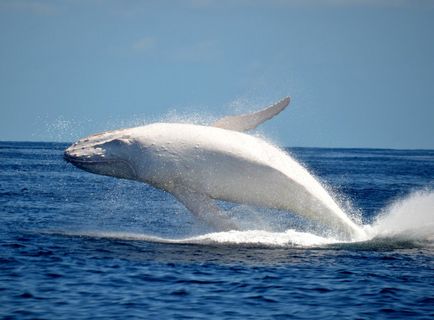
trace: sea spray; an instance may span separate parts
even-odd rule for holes
[[[415,191],[405,198],[397,200],[383,210],[372,225],[367,227],[367,229],[371,237],[391,237],[406,240],[425,240],[430,241],[434,240],[434,191],[423,190],[421,191]]]

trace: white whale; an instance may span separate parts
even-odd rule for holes
[[[345,239],[363,238],[363,230],[347,216],[317,180],[308,171],[285,152],[261,139],[241,132],[252,129],[281,111],[288,105],[290,98],[286,98],[259,112],[238,116],[230,116],[221,119],[210,126],[174,123],[158,123],[132,128],[104,132],[81,139],[65,150],[64,159],[82,169],[93,173],[140,181],[171,193],[193,213],[202,218],[213,222],[227,229],[234,227],[215,204],[214,199],[231,202],[290,211],[319,222],[337,232]]]

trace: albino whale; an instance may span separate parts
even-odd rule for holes
[[[132,128],[104,132],[81,139],[66,149],[64,153],[65,160],[82,169],[93,173],[140,181],[171,193],[193,213],[226,229],[234,227],[229,219],[221,213],[213,199],[289,211],[319,222],[338,233],[343,239],[363,237],[363,230],[345,214],[317,180],[302,166],[283,151],[261,139],[242,132],[254,128],[283,110],[289,104],[289,98],[285,98],[277,103],[259,112],[244,115],[224,117],[210,126],[174,123],[158,123]]]

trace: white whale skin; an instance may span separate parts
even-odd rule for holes
[[[204,217],[210,214],[220,215],[218,207],[213,203],[213,199],[289,211],[317,221],[340,233],[343,238],[359,238],[363,236],[361,229],[345,214],[317,180],[308,171],[285,152],[262,139],[240,132],[214,127],[189,124],[165,123],[155,123],[144,126],[101,133],[80,140],[65,150],[64,156],[66,160],[84,170],[99,174],[140,181],[144,182],[171,193],[191,211],[199,216]]]

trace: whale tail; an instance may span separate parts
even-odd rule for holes
[[[222,118],[211,124],[211,126],[229,130],[238,131],[242,132],[254,129],[259,125],[268,120],[272,118],[279,113],[285,109],[288,105],[290,101],[290,97],[285,97],[285,98],[270,106],[262,110],[253,113],[234,116],[227,116]]]

